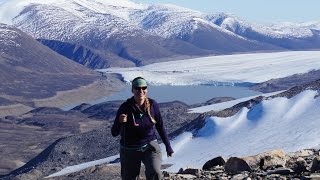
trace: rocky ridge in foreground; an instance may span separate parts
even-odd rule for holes
[[[32,111],[28,114],[29,118],[19,117],[11,117],[11,120],[7,119],[0,120],[0,125],[2,121],[15,127],[21,124],[26,124],[30,126],[41,126],[37,129],[47,132],[51,129],[50,133],[54,135],[57,140],[41,152],[35,153],[28,151],[28,155],[36,156],[19,168],[6,175],[0,175],[0,179],[40,179],[61,170],[66,167],[100,159],[117,154],[119,146],[119,139],[112,137],[110,130],[118,107],[122,101],[112,101],[91,106],[87,104],[80,105],[69,111],[65,111],[54,108],[39,108]],[[192,113],[187,113],[189,106],[181,102],[175,101],[174,102],[160,103],[161,113],[170,137],[170,134],[183,125],[191,121],[199,115]],[[17,154],[23,154],[22,150],[24,146],[20,147],[19,144],[11,147],[16,147]],[[80,132],[83,128],[87,129],[91,128],[90,131]],[[67,135],[62,136],[57,133],[61,131]],[[66,120],[68,116],[71,118],[70,122]],[[40,137],[48,137],[45,135],[41,134]],[[31,135],[25,135],[27,139]],[[12,148],[7,152],[13,152]],[[13,158],[20,158],[17,155]],[[7,160],[12,162],[12,158]],[[9,154],[3,154],[4,157]],[[35,141],[39,139],[33,138]],[[48,144],[47,142],[41,144]]]
[[[319,149],[307,149],[291,153],[286,153],[282,150],[274,150],[262,153],[257,155],[239,158],[237,157],[231,157],[226,161],[221,157],[217,157],[205,163],[202,169],[191,169],[193,168],[182,169],[177,173],[171,173],[163,172],[165,179],[234,179],[232,180],[249,179],[320,179],[320,158]]]
[[[181,169],[176,173],[170,173],[164,170],[163,173],[163,179],[168,180],[197,179],[229,179],[238,180],[247,179],[245,180],[254,179],[320,179],[320,149],[306,149],[291,153],[285,153],[282,149],[278,149],[251,156],[238,158],[239,157],[231,157],[225,160],[223,157],[216,157],[210,160],[203,165],[202,169],[195,169],[191,168]],[[112,179],[121,179],[120,174],[120,164],[102,164],[74,173],[47,179],[52,180],[87,179],[93,180]],[[140,174],[140,179],[146,179],[144,175],[144,168],[142,167]]]

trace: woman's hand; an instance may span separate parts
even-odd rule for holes
[[[171,148],[170,149],[166,149],[167,155],[167,157],[172,157],[172,155],[174,152]]]
[[[119,117],[119,122],[122,123],[126,123],[127,121],[127,114],[121,114]]]
[[[172,157],[173,152],[167,152],[167,157]]]

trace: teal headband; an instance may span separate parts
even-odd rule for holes
[[[146,87],[147,85],[147,83],[145,79],[138,78],[140,79],[137,79],[132,82],[132,86],[133,88],[136,87]]]

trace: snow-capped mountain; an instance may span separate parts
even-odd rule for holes
[[[225,29],[240,35],[245,31],[250,28],[255,31],[261,34],[275,38],[301,38],[308,37],[312,36],[312,29],[320,29],[319,23],[313,22],[309,22],[299,24],[295,23],[286,22],[278,24],[262,25],[247,22],[233,15],[224,13],[219,13],[215,14],[205,15],[205,19]]]
[[[171,38],[180,39],[203,49],[211,50],[216,53],[226,53],[249,50],[252,51],[264,49],[266,50],[277,49],[271,45],[269,45],[255,41],[249,40],[216,25],[208,21],[204,18],[205,14],[200,12],[172,5],[153,5],[145,9],[138,11],[132,15],[134,21],[135,19],[138,25],[145,30],[165,38]]]
[[[43,42],[49,47],[67,57],[71,54],[66,54],[64,46],[81,46],[94,54],[89,57],[100,57],[93,60],[82,54],[74,54],[72,59],[92,68],[98,68],[114,66],[139,66],[155,62],[172,60],[197,56],[204,56],[215,54],[227,54],[241,52],[272,51],[306,49],[315,49],[320,47],[319,22],[297,24],[289,23],[277,25],[261,25],[248,23],[234,16],[223,13],[213,14],[207,14],[189,9],[167,4],[151,5],[139,4],[126,0],[117,1],[87,0],[59,0],[55,1],[21,0],[2,0],[0,4],[0,22],[11,24]],[[104,59],[102,63],[90,62],[98,59]],[[72,52],[77,52],[77,48],[73,48]],[[100,64],[97,67],[91,64]]]
[[[135,4],[129,1],[110,1],[106,2],[102,1],[66,0],[52,1],[47,1],[27,0],[25,1],[4,1],[0,8],[0,12],[8,12],[4,10],[11,9],[12,16],[9,22],[7,14],[2,13],[1,17],[2,21],[12,24],[37,39],[41,39],[58,41],[81,45],[104,52],[106,54],[112,54],[122,60],[132,62],[136,65],[140,65],[145,63],[149,63],[158,59],[173,58],[180,55],[204,55],[209,53],[183,41],[175,40],[168,40],[149,33],[145,31],[141,28],[131,23],[126,15],[144,7]],[[118,60],[111,56],[107,56],[109,61]]]
[[[135,21],[137,25],[150,32],[161,36],[165,38],[178,38],[182,39],[190,33],[197,29],[197,22],[194,18],[203,16],[203,13],[197,11],[193,11],[189,9],[183,8],[173,5],[167,4],[162,5],[152,5],[146,8],[147,9],[142,9],[131,15],[131,19]]]
[[[147,7],[149,9],[139,10],[143,12],[133,15],[134,20],[138,20],[138,24],[144,29],[148,31],[159,35],[166,38],[178,38],[187,41],[198,31],[208,31],[215,36],[218,36],[217,31],[221,33],[226,33],[235,37],[239,37],[247,41],[249,40],[269,44],[291,50],[319,48],[319,33],[320,27],[319,22],[289,23],[262,25],[247,22],[235,16],[229,14],[223,13],[207,14],[172,5],[155,5]],[[210,35],[205,38],[210,39]],[[203,44],[205,40],[201,39]],[[214,49],[217,49],[216,45]]]
[[[14,1],[2,0],[0,7],[0,22],[11,24],[29,34],[36,39],[52,40],[85,46],[100,51],[119,57],[117,58],[108,55],[108,61],[117,61],[115,59],[119,59],[123,61],[128,61],[136,65],[141,65],[159,61],[164,61],[191,56],[202,56],[210,54],[221,54],[237,52],[272,50],[279,50],[283,48],[247,39],[220,27],[204,19],[205,14],[195,11],[170,5],[145,5],[137,4],[127,0],[105,2],[98,0],[93,1],[83,0],[69,0],[47,1],[28,0]],[[105,63],[111,66],[113,63]]]
[[[232,32],[242,37],[249,39],[255,40],[261,42],[267,43],[282,47],[290,50],[319,48],[320,44],[320,29],[319,22],[308,22],[299,24],[297,23],[290,23],[288,22],[280,24],[262,25],[247,22],[236,17],[235,16],[223,13],[218,13],[205,16],[204,18],[222,28]]]

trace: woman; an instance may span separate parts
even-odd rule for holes
[[[121,175],[124,180],[135,179],[139,176],[141,164],[142,161],[145,166],[146,179],[161,179],[162,175],[160,168],[162,159],[161,150],[159,145],[157,142],[154,128],[155,126],[162,140],[166,147],[167,156],[172,156],[173,152],[166,132],[164,126],[157,102],[147,97],[148,90],[147,87],[147,83],[145,79],[141,77],[138,77],[132,80],[132,90],[133,96],[121,105],[118,110],[114,123],[111,130],[114,137],[121,134],[120,147]]]

